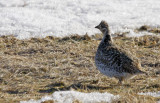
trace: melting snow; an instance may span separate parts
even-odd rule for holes
[[[74,91],[56,91],[58,92],[54,92],[51,96],[47,96],[43,97],[39,100],[35,100],[23,101],[19,102],[22,103],[39,103],[49,100],[53,100],[57,103],[71,103],[76,100],[78,100],[83,103],[95,103],[106,102],[111,103],[113,99],[114,100],[119,98],[119,96],[114,96],[113,94],[105,93],[91,92],[93,93],[85,93]]]
[[[137,94],[141,95],[147,95],[155,97],[160,97],[160,91],[156,92],[152,92],[140,93]]]
[[[26,39],[32,37],[44,37],[50,35],[56,36],[60,37],[72,34],[78,34],[83,35],[87,33],[91,35],[100,32],[94,28],[101,20],[105,20],[109,23],[110,27],[112,33],[120,31],[132,31],[136,28],[145,24],[152,26],[160,26],[160,0],[103,0],[0,0],[0,35],[13,35],[20,39]],[[131,35],[143,35],[141,34],[131,33]]]

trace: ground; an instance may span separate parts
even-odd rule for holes
[[[139,75],[134,78],[130,80],[125,81],[121,86],[117,84],[117,80],[113,78],[109,78],[101,74],[96,68],[94,62],[94,58],[96,51],[98,45],[100,41],[101,35],[97,34],[96,36],[90,37],[86,35],[84,36],[80,36],[76,35],[68,37],[61,38],[57,38],[50,36],[40,39],[36,38],[32,38],[28,40],[19,40],[12,36],[4,36],[0,37],[0,97],[1,95],[0,102],[6,103],[17,102],[32,99],[38,99],[45,95],[51,94],[55,91],[64,90],[74,90],[84,92],[108,92],[116,95],[120,95],[122,97],[118,100],[112,102],[119,103],[127,102],[131,103],[134,102],[138,103],[142,102],[147,103],[155,102],[160,100],[160,97],[141,96],[136,93],[143,92],[149,92],[160,91],[160,36],[127,37],[122,35],[114,38],[113,39],[117,45],[129,51],[140,59],[143,68],[142,70],[148,73],[148,76],[144,75]]]

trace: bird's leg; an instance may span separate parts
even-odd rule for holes
[[[121,85],[122,83],[121,79],[120,81],[119,79],[118,84]]]
[[[123,79],[124,78],[120,77],[118,83],[120,85],[122,85],[122,81]]]

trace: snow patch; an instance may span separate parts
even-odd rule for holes
[[[101,93],[95,92],[89,93],[85,93],[74,91],[56,91],[58,92],[54,92],[52,95],[43,97],[39,100],[32,100],[34,99],[27,101],[22,101],[19,103],[40,103],[48,100],[52,100],[56,102],[57,103],[71,103],[76,100],[78,100],[82,102],[83,103],[95,103],[106,102],[111,103],[113,99],[114,100],[119,98],[119,96],[114,96],[113,94],[107,93]]]
[[[137,94],[141,95],[146,95],[156,97],[160,97],[160,91],[156,92],[152,92],[140,93]]]
[[[101,20],[105,20],[110,24],[111,33],[128,31],[132,31],[137,28],[145,24],[146,25],[153,26],[155,27],[160,26],[160,0],[116,0],[99,0],[101,1],[95,0],[0,0],[0,35],[13,35],[20,39],[25,39],[33,37],[43,38],[43,37],[51,35],[52,36],[61,37],[66,36],[72,34],[77,34],[82,35],[86,34],[92,35],[100,32],[93,27],[99,24]],[[134,35],[134,33],[131,34]]]
[[[22,0],[2,0],[4,1],[0,1],[0,7],[19,7],[17,6],[21,7],[25,5],[25,2]]]

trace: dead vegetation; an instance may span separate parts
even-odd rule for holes
[[[152,27],[145,25],[142,26],[136,30],[141,31],[145,31],[153,33],[158,34],[160,33],[160,27]]]
[[[122,96],[120,99],[113,103],[152,103],[160,99],[160,98],[156,98],[147,96],[141,96],[136,93],[141,92],[147,92],[160,91],[160,44],[160,37],[158,36],[129,37],[120,37],[114,39],[115,43],[121,47],[129,51],[140,59],[143,67],[143,70],[149,73],[149,76],[141,75],[137,76],[134,78],[125,82],[123,86],[117,85],[117,81],[113,78],[109,78],[99,73],[94,64],[94,56],[98,45],[100,41],[92,38],[86,35],[82,36],[83,37],[76,35],[68,37],[60,38],[55,38],[51,36],[42,39],[34,38],[27,40],[19,40],[11,36],[4,36],[0,37],[0,97],[1,95],[0,102],[6,103],[17,102],[32,99],[38,99],[45,95],[50,94],[56,91],[63,90],[68,90],[72,89],[83,92],[91,92],[95,91],[102,92],[107,92]],[[47,101],[43,103],[54,103],[54,101]],[[75,103],[79,103],[78,99]],[[101,36],[93,37],[96,38]]]

